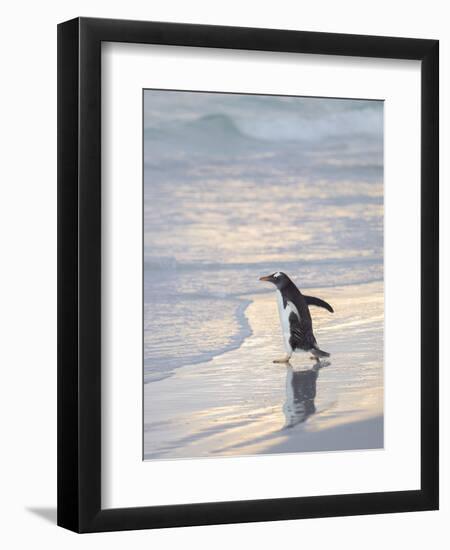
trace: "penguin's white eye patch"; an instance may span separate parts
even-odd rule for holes
[[[273,276],[276,278],[280,277],[281,275],[281,273],[280,272],[276,272]]]

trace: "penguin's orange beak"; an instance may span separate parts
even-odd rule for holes
[[[266,276],[263,276],[258,279],[261,281],[268,281],[270,282],[272,280],[272,276],[270,275]]]

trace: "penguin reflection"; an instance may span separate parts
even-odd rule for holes
[[[312,369],[308,370],[295,371],[290,364],[287,367],[286,390],[286,401],[283,407],[283,411],[285,415],[286,421],[284,428],[290,428],[306,421],[316,410],[314,401],[316,396],[316,386],[319,370],[325,363],[316,362]]]

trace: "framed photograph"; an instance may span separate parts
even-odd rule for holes
[[[427,510],[438,509],[438,41],[430,40],[150,22],[78,18],[58,25],[58,525],[79,532],[88,532]]]

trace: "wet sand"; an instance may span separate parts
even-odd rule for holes
[[[274,291],[254,296],[245,313],[252,331],[239,348],[214,357],[211,361],[179,368],[169,378],[144,384],[144,459],[161,459],[254,455],[272,453],[370,449],[383,448],[383,282],[375,282],[361,285],[308,290],[308,294],[316,295],[330,302],[336,311],[333,315],[319,308],[311,308],[316,337],[321,348],[331,353],[330,360],[318,363],[310,359],[309,354],[295,354],[288,366],[271,362],[284,354]]]

